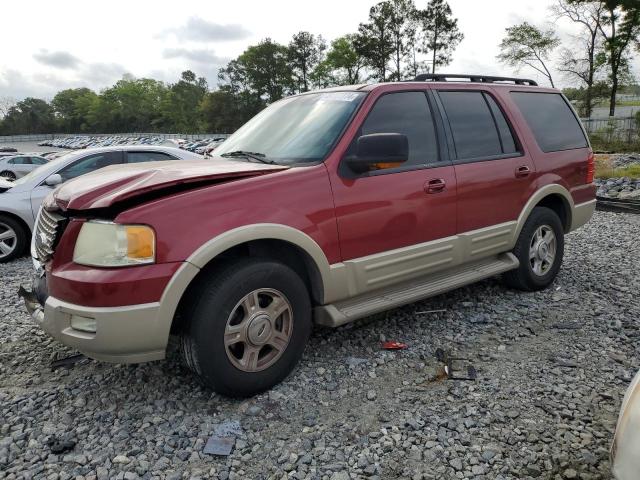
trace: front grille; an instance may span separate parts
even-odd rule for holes
[[[40,212],[34,233],[35,237],[34,241],[37,258],[41,263],[47,262],[53,255],[55,248],[64,228],[65,218],[55,213],[49,212],[43,208]]]

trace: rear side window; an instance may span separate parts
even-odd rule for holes
[[[458,159],[477,159],[515,153],[517,150],[512,133],[502,112],[491,96],[479,91],[440,91],[439,95],[445,110],[453,136]]]
[[[160,152],[146,151],[142,151],[138,152],[127,152],[127,163],[140,163],[147,162],[160,161],[175,160],[176,158],[168,154]]]
[[[588,146],[587,141],[579,122],[567,103],[560,94],[533,92],[512,92],[512,96],[532,131],[538,144],[542,151],[547,152],[584,148]]]
[[[384,95],[377,101],[361,127],[361,135],[381,133],[397,133],[407,135],[409,147],[409,159],[404,165],[422,165],[438,162],[438,147],[434,125],[429,105],[426,96],[423,92],[399,92]]]

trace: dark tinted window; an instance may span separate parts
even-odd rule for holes
[[[517,150],[512,132],[502,111],[497,104],[493,97],[485,93],[484,95],[489,105],[497,126],[501,140],[503,153],[508,154],[517,152]]]
[[[71,179],[107,166],[122,163],[122,152],[108,152],[91,155],[77,161],[57,172],[62,176],[63,181]]]
[[[503,151],[497,129],[488,105],[481,91],[449,92],[442,91],[439,95],[444,106],[453,135],[458,159],[465,159],[501,155]]]
[[[28,157],[14,157],[9,163],[16,165],[24,165],[29,164],[31,163],[27,161]]]
[[[150,152],[143,151],[139,152],[127,152],[127,159],[128,163],[139,163],[156,161],[160,161],[175,160],[176,158],[168,154],[160,152]]]
[[[409,147],[409,159],[404,165],[415,165],[438,162],[438,148],[434,124],[425,94],[421,92],[401,92],[384,95],[376,103],[362,126],[360,134],[365,135],[377,133],[399,133],[407,136]]]
[[[563,97],[559,94],[531,92],[512,92],[513,98],[520,109],[533,133],[540,148],[545,152],[582,148],[589,146],[578,121]]]
[[[35,165],[42,165],[46,163],[47,163],[45,159],[38,157],[31,157],[31,163]]]

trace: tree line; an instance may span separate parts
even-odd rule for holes
[[[450,63],[456,48],[464,37],[446,0],[429,0],[423,9],[418,8],[414,0],[385,0],[371,7],[367,20],[359,24],[356,31],[328,42],[320,35],[304,31],[295,34],[286,45],[267,38],[250,47],[219,70],[217,87],[211,90],[206,80],[187,69],[176,83],[167,83],[148,78],[135,78],[127,74],[114,85],[97,93],[87,88],[66,89],[57,93],[50,102],[35,98],[28,98],[16,103],[0,98],[0,134],[52,133],[178,132],[183,133],[212,132],[231,133],[267,105],[285,96],[318,88],[374,81],[393,81],[411,78],[422,72],[435,72]],[[615,115],[615,97],[621,85],[632,83],[629,65],[634,51],[640,49],[640,2],[636,0],[557,0],[551,12],[552,19],[570,21],[579,26],[580,33],[561,49],[558,69],[575,87],[566,91],[579,105],[582,115],[589,116],[596,101],[606,97],[610,99],[610,114]],[[554,84],[549,62],[561,43],[553,29],[544,29],[525,22],[508,28],[500,45],[499,61],[516,69],[527,68],[538,72]]]

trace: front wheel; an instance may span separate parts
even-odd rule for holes
[[[553,282],[558,273],[562,263],[564,248],[564,233],[561,221],[554,211],[545,207],[536,207],[532,211],[521,232],[513,252],[520,262],[519,268],[503,274],[503,279],[508,286],[526,291],[534,291],[546,288]]]
[[[16,180],[16,174],[10,171],[3,171],[1,172],[0,173],[0,177],[6,178],[7,180],[14,181]]]
[[[28,246],[29,237],[22,225],[12,218],[4,215],[0,215],[0,263],[5,263],[21,256]]]
[[[217,392],[229,396],[244,397],[254,395],[272,387],[285,378],[293,369],[302,355],[312,328],[310,298],[304,282],[294,271],[285,265],[269,260],[246,259],[229,263],[202,281],[192,296],[193,303],[186,311],[184,328],[181,337],[181,349],[185,361],[204,383]]]

